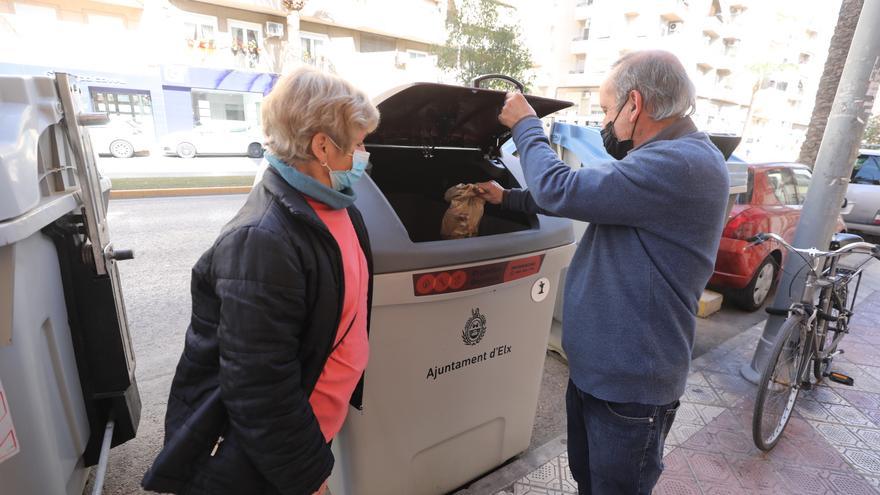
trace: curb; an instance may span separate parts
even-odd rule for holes
[[[456,491],[451,495],[513,495],[506,491],[515,483],[553,459],[566,452],[567,448],[567,434],[563,434],[539,447],[529,452],[516,456],[506,464],[499,467],[463,488]]]
[[[252,190],[252,186],[226,186],[222,187],[175,188],[151,189],[110,190],[110,199],[133,199],[163,197],[176,197],[210,195],[247,194]]]

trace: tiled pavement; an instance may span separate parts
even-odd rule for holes
[[[836,359],[834,368],[856,378],[854,387],[827,382],[811,391],[801,392],[795,412],[778,446],[768,454],[754,447],[751,436],[751,418],[755,387],[740,376],[740,367],[750,359],[763,327],[759,325],[731,339],[694,361],[681,407],[666,443],[664,472],[653,493],[662,495],[721,494],[838,494],[855,495],[880,493],[880,290],[858,304],[850,332],[841,345],[846,353]],[[566,454],[561,454],[502,492],[518,495],[576,495],[576,486],[569,473]]]

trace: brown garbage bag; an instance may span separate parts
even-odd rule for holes
[[[479,195],[477,184],[459,184],[448,189],[443,197],[450,205],[442,219],[441,234],[441,239],[457,239],[477,236],[480,222],[484,212],[485,201]]]

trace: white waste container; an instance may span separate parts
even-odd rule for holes
[[[455,240],[440,240],[441,219],[447,207],[442,194],[454,184],[495,180],[509,188],[525,184],[518,158],[499,149],[510,133],[496,120],[504,101],[504,92],[477,88],[418,83],[386,93],[377,103],[382,116],[378,130],[366,138],[366,147],[371,153],[371,175],[358,183],[355,190],[370,233],[375,271],[369,365],[365,375],[363,411],[351,410],[346,423],[333,444],[336,463],[329,485],[333,495],[424,495],[445,493],[485,474],[526,449],[530,443],[559,278],[575,249],[569,220],[505,211],[487,204],[478,237]],[[540,117],[571,105],[567,102],[527,96]]]
[[[46,77],[0,76],[0,211],[0,493],[12,495],[81,495],[88,474],[87,467],[97,463],[107,422],[113,417],[113,445],[133,438],[141,409],[133,374],[134,366],[113,259],[104,259],[117,253],[85,225],[106,230],[103,215],[107,205],[102,193],[110,189],[109,181],[99,181],[87,137],[72,146],[61,121],[76,113],[72,97],[63,102],[57,79]],[[95,245],[100,257],[89,259]],[[82,184],[85,176],[94,182],[89,187]],[[96,273],[97,263],[101,263],[104,273]]]

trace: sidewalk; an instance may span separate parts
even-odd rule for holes
[[[849,387],[826,381],[814,390],[801,393],[793,416],[782,439],[772,452],[764,454],[753,445],[751,434],[752,409],[755,387],[739,375],[740,367],[750,359],[763,327],[762,323],[731,339],[694,361],[681,407],[666,443],[665,470],[653,493],[678,495],[701,494],[838,494],[855,495],[880,493],[880,291],[876,291],[857,305],[850,333],[840,346],[847,352],[835,360],[835,369],[855,378],[855,386]],[[577,494],[576,487],[567,466],[567,456],[564,451],[512,485],[498,494],[533,495]]]

